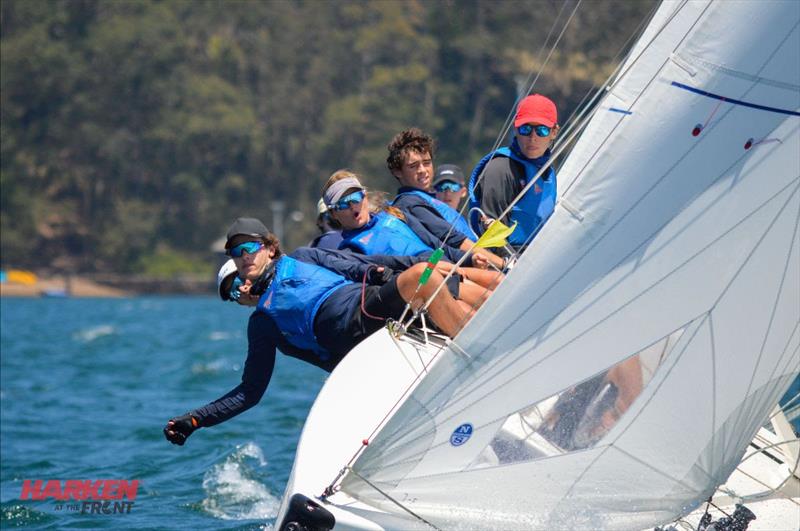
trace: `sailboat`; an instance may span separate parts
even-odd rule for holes
[[[379,331],[354,349],[329,377],[307,418],[276,525],[280,529],[643,529],[667,524],[702,507],[739,465],[744,453],[800,369],[800,1],[691,0],[663,2],[599,100],[577,131],[580,135],[558,174],[562,187],[555,212],[505,280],[453,341],[426,334]]]

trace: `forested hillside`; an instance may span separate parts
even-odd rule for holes
[[[385,168],[386,144],[395,132],[416,125],[436,135],[439,147],[435,162],[460,164],[466,171],[492,146],[526,77],[540,70],[551,43],[562,29],[577,3],[552,0],[422,1],[195,1],[1,0],[1,37],[2,231],[0,255],[3,267],[53,267],[71,271],[164,272],[209,268],[214,259],[209,249],[234,217],[248,213],[272,225],[270,203],[278,199],[306,214],[302,221],[285,220],[287,247],[305,244],[314,234],[315,207],[321,185],[336,168],[347,167],[361,173],[374,188],[395,190],[395,181]],[[654,7],[653,0],[583,0],[534,88],[558,102],[562,124],[591,88],[602,83],[615,66],[621,49]]]

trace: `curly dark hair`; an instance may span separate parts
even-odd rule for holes
[[[389,154],[387,158],[387,165],[389,170],[392,171],[401,169],[408,152],[413,151],[421,154],[427,153],[433,156],[435,145],[433,138],[418,128],[409,128],[395,135],[387,147]]]
[[[261,239],[267,248],[272,247],[274,250],[274,255],[272,259],[276,260],[283,255],[280,242],[278,238],[274,234],[270,233],[266,238],[262,237]]]

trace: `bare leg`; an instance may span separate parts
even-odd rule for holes
[[[471,308],[477,309],[484,303],[493,292],[492,291],[473,282],[469,281],[459,283],[459,300],[464,302]]]
[[[468,319],[472,317],[472,316],[475,312],[475,309],[471,306],[465,302],[461,300],[456,301],[464,312],[468,315]]]
[[[506,276],[502,273],[490,270],[485,270],[469,267],[459,267],[459,272],[464,278],[468,279],[482,287],[494,290],[497,286]]]
[[[451,295],[445,287],[437,295],[429,305],[428,310],[430,316],[439,328],[448,336],[454,337],[465,323],[469,315]],[[416,264],[399,275],[397,279],[398,289],[403,299],[407,302],[411,301],[412,307],[419,308],[433,293],[443,281],[442,275],[436,271],[433,271],[427,283],[421,287],[413,301],[411,300],[417,287],[419,279],[426,267],[426,264]]]
[[[472,267],[462,267],[457,268],[457,273],[461,275],[464,279],[467,279],[485,288],[494,290],[497,286],[506,276],[502,273],[490,270],[485,270]],[[445,276],[456,266],[448,262],[440,261],[436,266],[436,271]]]

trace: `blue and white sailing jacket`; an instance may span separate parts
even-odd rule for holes
[[[520,246],[530,242],[544,223],[554,211],[557,191],[556,173],[550,166],[538,181],[529,189],[518,203],[514,205],[509,213],[509,224],[518,223],[517,228],[508,238],[508,242],[514,246]],[[523,189],[534,178],[543,165],[547,163],[550,157],[550,149],[541,157],[534,159],[530,159],[524,156],[519,149],[515,138],[510,146],[500,148],[482,158],[474,169],[470,177],[468,186],[469,202],[470,209],[481,206],[480,200],[476,195],[477,180],[488,163],[496,157],[507,157],[521,164],[525,171],[525,181],[519,183]],[[470,215],[470,224],[478,234],[483,232],[478,213],[473,211]]]
[[[329,357],[328,351],[318,344],[314,331],[314,322],[317,312],[324,301],[337,289],[352,282],[340,275],[322,267],[302,262],[287,256],[283,256],[277,260],[274,276],[268,288],[258,301],[257,310],[267,314],[274,320],[286,340],[297,348],[314,351],[324,360]]]

